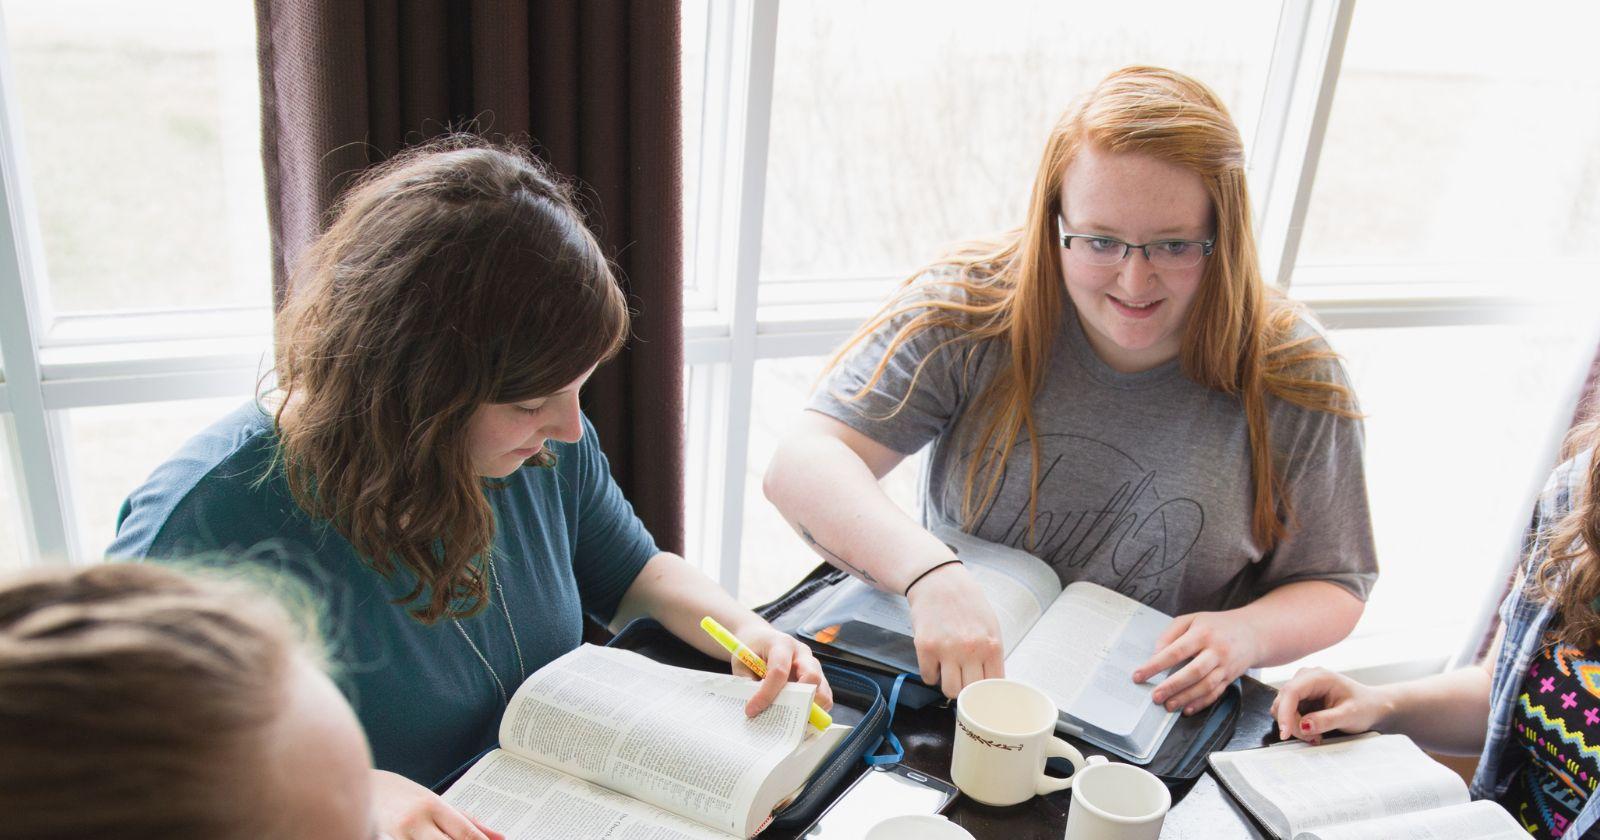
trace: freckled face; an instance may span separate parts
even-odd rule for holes
[[[1092,348],[1112,369],[1131,373],[1154,367],[1177,357],[1189,312],[1209,256],[1194,267],[1177,271],[1154,268],[1140,250],[1132,250],[1124,261],[1110,266],[1088,266],[1071,249],[1057,248],[1066,289]],[[1212,205],[1199,174],[1144,154],[1107,152],[1090,147],[1079,153],[1064,173],[1060,197],[1063,219],[1069,232],[1110,237],[1126,242],[1143,243],[1168,239],[1206,240],[1212,236]]]
[[[572,443],[581,439],[583,429],[579,404],[579,391],[595,369],[591,368],[578,378],[553,394],[513,403],[481,405],[468,421],[468,446],[475,473],[481,477],[501,478],[509,475],[542,451],[549,439]]]

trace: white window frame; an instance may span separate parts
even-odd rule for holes
[[[102,546],[84,546],[78,527],[72,483],[72,450],[66,412],[79,408],[250,394],[271,368],[271,312],[264,307],[250,307],[57,315],[50,305],[45,254],[41,244],[6,29],[0,17],[0,218],[0,385],[0,434],[9,450],[22,511],[25,559],[34,563],[88,563],[97,559]]]
[[[876,302],[872,288],[885,288],[898,278],[788,278],[808,304],[761,304],[761,256],[779,0],[709,0],[700,141],[697,202],[684,210],[696,221],[686,260],[695,294],[685,301],[684,326],[690,448],[706,457],[689,459],[689,555],[732,592],[738,588],[756,361],[825,355],[850,335]],[[0,245],[0,430],[10,449],[25,521],[26,553],[34,562],[91,562],[101,547],[80,545],[71,484],[72,455],[65,413],[75,408],[251,394],[271,371],[271,312],[263,307],[56,316],[51,312],[5,31],[0,19]],[[1326,270],[1295,263],[1355,0],[1284,0],[1249,166],[1267,278],[1283,286]],[[1304,285],[1302,296],[1329,328],[1392,328],[1514,322],[1531,314],[1532,304],[1482,289],[1434,282]]]

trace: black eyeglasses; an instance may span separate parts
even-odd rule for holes
[[[1142,251],[1147,261],[1157,268],[1171,270],[1187,269],[1198,265],[1203,258],[1213,253],[1215,238],[1202,241],[1177,239],[1160,240],[1142,244],[1130,243],[1108,236],[1069,233],[1065,228],[1063,219],[1058,213],[1057,220],[1061,247],[1070,250],[1073,256],[1090,265],[1103,267],[1119,264],[1135,249]],[[1079,247],[1073,248],[1073,240],[1079,240]]]

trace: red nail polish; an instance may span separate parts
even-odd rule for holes
[[[1311,724],[1307,721],[1303,720],[1301,724],[1302,730],[1307,732],[1311,731]]]

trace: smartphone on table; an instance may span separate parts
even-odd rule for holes
[[[860,840],[870,828],[886,818],[903,815],[928,815],[940,813],[957,795],[958,789],[948,781],[932,777],[899,763],[870,766],[800,835],[800,840]]]

